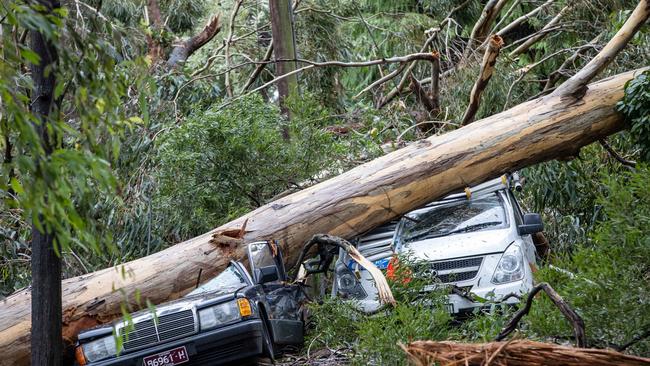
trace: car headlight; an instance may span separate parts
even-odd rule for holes
[[[101,360],[110,357],[115,356],[117,352],[115,339],[113,335],[110,335],[81,345],[83,352],[83,356],[87,362],[92,362]]]
[[[344,264],[340,263],[339,264],[336,269],[336,280],[337,290],[340,295],[345,298],[350,298],[363,299],[367,297],[367,295],[354,273],[352,273]]]
[[[246,298],[241,298],[234,301],[219,304],[214,306],[199,310],[198,314],[199,316],[200,326],[202,330],[213,328],[236,321],[246,316],[250,316],[252,313],[250,302]]]
[[[524,277],[524,267],[522,251],[518,245],[512,244],[506,250],[502,256],[493,275],[492,282],[496,284],[500,284],[520,280]]]

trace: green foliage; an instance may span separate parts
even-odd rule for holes
[[[646,161],[650,161],[650,71],[646,71],[626,83],[625,96],[617,105],[617,110],[621,112],[625,115],[626,121],[630,126],[630,132],[641,150],[639,155]]]
[[[117,109],[123,102],[128,88],[140,86],[142,63],[129,61],[116,66],[113,48],[102,39],[113,35],[111,26],[91,22],[92,31],[85,29],[79,30],[75,19],[68,18],[66,8],[58,9],[51,15],[46,15],[20,2],[10,2],[6,4],[11,10],[6,16],[6,21],[17,31],[40,32],[57,47],[58,63],[45,71],[57,75],[54,90],[55,105],[47,119],[41,120],[30,111],[30,95],[35,92],[30,77],[23,72],[29,64],[40,62],[38,56],[11,34],[2,33],[3,57],[0,61],[0,93],[3,105],[0,124],[5,154],[0,183],[1,207],[9,213],[9,230],[4,230],[1,253],[11,258],[6,268],[3,262],[3,279],[2,294],[7,293],[26,283],[29,277],[16,272],[14,264],[29,256],[29,247],[26,243],[30,229],[26,224],[31,222],[39,230],[55,233],[55,250],[61,255],[78,251],[87,253],[111,250],[111,231],[104,228],[96,204],[105,197],[114,198],[117,184],[111,164],[117,160],[120,149],[120,136],[143,120],[139,117],[127,114],[131,111],[126,108]],[[50,137],[51,153],[46,155],[45,145],[36,129],[42,123]]]
[[[397,303],[396,307],[387,306],[375,314],[370,315],[360,312],[348,303],[336,298],[328,298],[320,305],[313,305],[310,309],[314,329],[308,335],[313,338],[307,342],[332,348],[341,347],[350,347],[355,352],[351,363],[361,365],[369,364],[396,365],[406,364],[406,357],[398,346],[417,339],[444,340],[456,336],[451,326],[451,317],[445,308],[446,298],[444,289],[435,291],[424,291],[425,286],[431,284],[412,268],[417,268],[417,263],[410,261],[408,257],[402,257],[400,261],[400,266],[395,270],[394,280],[389,282]]]
[[[277,107],[266,103],[260,97],[252,97],[223,110],[210,109],[195,114],[164,138],[160,144],[160,194],[157,207],[170,214],[169,218],[174,222],[181,237],[185,237],[202,232],[263,204],[277,194],[309,183],[316,175],[331,174],[338,169],[337,157],[346,153],[331,135],[320,130],[314,120],[315,105],[304,102],[294,113],[291,122],[282,117]]]
[[[548,282],[583,316],[589,343],[594,346],[622,345],[648,328],[650,316],[650,286],[648,282],[650,249],[650,170],[647,166],[640,166],[637,171],[627,173],[622,176],[603,176],[602,180],[606,189],[599,195],[598,202],[602,207],[606,219],[599,223],[590,237],[591,241],[579,245],[572,256],[567,256],[556,262],[556,266],[575,273],[575,278],[571,278],[565,274],[551,268],[542,269],[537,275],[539,280]],[[546,299],[540,298],[533,307],[528,323],[531,331],[540,336],[567,336],[571,334],[570,328],[557,309]],[[646,339],[632,348],[633,352],[647,356],[650,352],[650,342]]]

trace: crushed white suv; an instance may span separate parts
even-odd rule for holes
[[[522,189],[517,173],[495,179],[446,197],[408,213],[401,218],[370,231],[356,240],[357,247],[362,254],[381,269],[387,269],[392,258],[397,254],[407,254],[409,258],[426,265],[424,273],[431,276],[431,287],[449,286],[448,307],[451,314],[464,313],[491,304],[510,304],[518,302],[533,286],[532,272],[536,265],[536,249],[531,235],[543,231],[543,225],[539,214],[523,213],[511,189]],[[368,272],[351,260],[342,250],[336,262],[332,295],[352,300],[361,311],[374,312],[380,308],[374,283]]]

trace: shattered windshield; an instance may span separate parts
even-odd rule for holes
[[[410,213],[402,219],[401,226],[398,233],[398,240],[404,244],[411,242],[460,233],[472,232],[506,227],[506,217],[503,203],[496,193],[477,199],[446,203],[426,209],[417,210]]]
[[[188,294],[187,296],[206,293],[225,294],[234,292],[248,284],[244,276],[234,265],[230,265],[228,268],[216,277],[200,286]]]

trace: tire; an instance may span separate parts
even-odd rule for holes
[[[265,315],[261,316],[262,324],[262,328],[263,344],[262,353],[263,357],[266,357],[270,359],[271,363],[275,363],[275,357],[276,353],[273,341],[269,330],[268,321]]]

